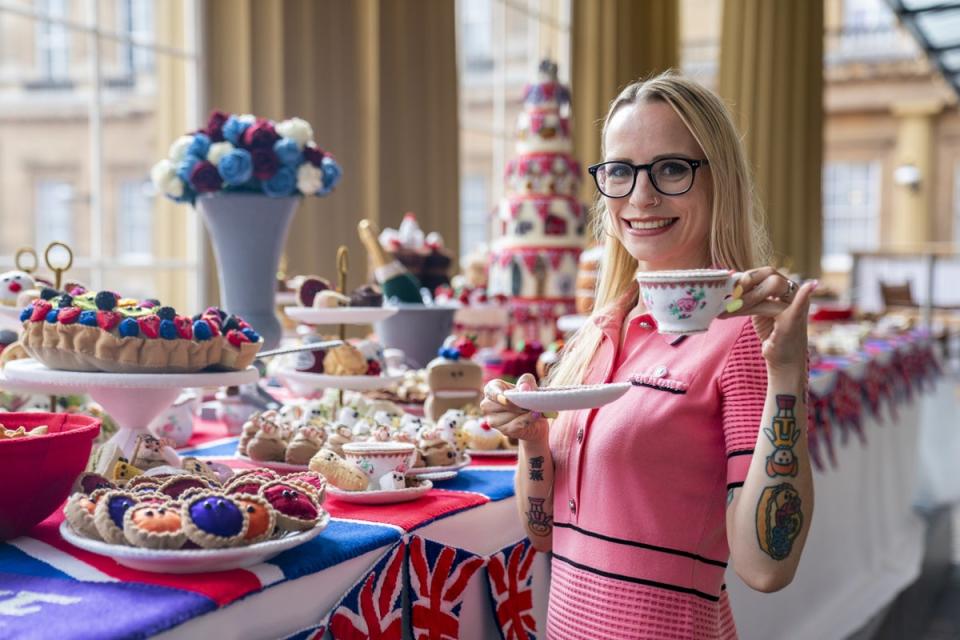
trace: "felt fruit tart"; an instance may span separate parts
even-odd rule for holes
[[[28,354],[51,369],[74,371],[100,371],[118,373],[190,373],[205,370],[242,370],[250,365],[263,344],[262,338],[242,319],[212,307],[192,317],[177,314],[174,308],[162,305],[156,300],[137,301],[109,291],[99,291],[73,296],[66,294],[35,301],[20,313],[24,328],[20,340]]]

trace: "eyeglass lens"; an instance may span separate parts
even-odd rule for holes
[[[655,188],[662,193],[669,195],[680,194],[686,191],[691,187],[694,173],[690,164],[686,160],[666,158],[654,162],[650,168],[649,175]],[[616,162],[608,162],[599,167],[596,175],[598,186],[602,192],[609,197],[623,197],[631,192],[635,182],[635,169],[631,164]]]

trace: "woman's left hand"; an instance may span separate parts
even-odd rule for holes
[[[728,311],[721,314],[719,318],[750,315],[757,334],[762,344],[762,353],[770,368],[776,370],[805,368],[807,359],[807,317],[811,295],[818,285],[817,281],[810,281],[800,287],[771,267],[762,267],[744,273],[738,284],[742,292],[739,298],[741,305],[734,301],[728,304]]]

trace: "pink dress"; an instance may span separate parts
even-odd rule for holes
[[[634,385],[623,397],[599,410],[566,413],[560,420],[572,420],[576,435],[568,456],[563,459],[554,428],[551,443],[555,465],[553,553],[547,636],[555,640],[737,638],[723,579],[729,555],[725,526],[727,489],[743,485],[757,438],[766,393],[766,369],[758,338],[748,317],[713,321],[708,332],[681,338],[658,334],[653,318],[645,314],[630,321],[622,353],[618,351],[624,309],[617,306],[594,319],[605,334],[587,372],[585,383],[632,381]]]

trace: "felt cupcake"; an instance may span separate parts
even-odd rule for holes
[[[137,504],[137,496],[132,493],[120,490],[112,490],[103,494],[97,502],[94,512],[94,524],[101,539],[112,544],[127,545],[128,543],[123,532],[124,517],[127,510]]]
[[[308,424],[297,428],[285,451],[285,460],[288,464],[307,465],[309,461],[320,449],[326,440],[326,431]]]
[[[188,499],[184,500],[181,509],[181,517],[187,538],[199,547],[211,549],[237,546],[243,543],[249,524],[249,518],[246,512],[236,500],[229,496],[215,491],[206,491],[191,495]]]
[[[189,489],[211,490],[217,488],[209,482],[209,480],[203,477],[194,475],[182,475],[172,477],[167,480],[159,487],[158,491],[163,494],[168,496],[172,499],[179,499],[183,493]]]
[[[312,494],[300,485],[280,480],[269,483],[262,487],[260,495],[267,500],[277,513],[277,525],[282,529],[288,531],[297,531],[311,529],[318,523],[321,515],[321,510],[315,501]]]
[[[97,540],[101,539],[94,523],[94,517],[97,501],[106,491],[102,491],[94,497],[81,492],[73,493],[68,499],[64,508],[65,518],[75,532],[86,537]]]
[[[128,542],[134,546],[152,549],[180,549],[186,540],[186,534],[183,527],[179,505],[175,503],[162,503],[158,505],[152,504],[141,504],[135,505],[126,510],[123,521],[123,533]]]
[[[331,484],[345,491],[360,491],[366,489],[369,483],[369,479],[359,468],[345,460],[335,452],[329,449],[321,449],[310,461],[309,466],[310,470],[319,473]]]
[[[502,434],[498,431],[492,428],[486,420],[474,418],[466,421],[462,429],[462,433],[466,435],[468,447],[475,450],[480,450],[487,451],[499,449],[502,442]]]
[[[267,539],[272,536],[277,524],[277,512],[266,499],[258,495],[242,494],[232,496],[246,514],[248,519],[248,527],[244,537],[244,544],[254,544]]]

